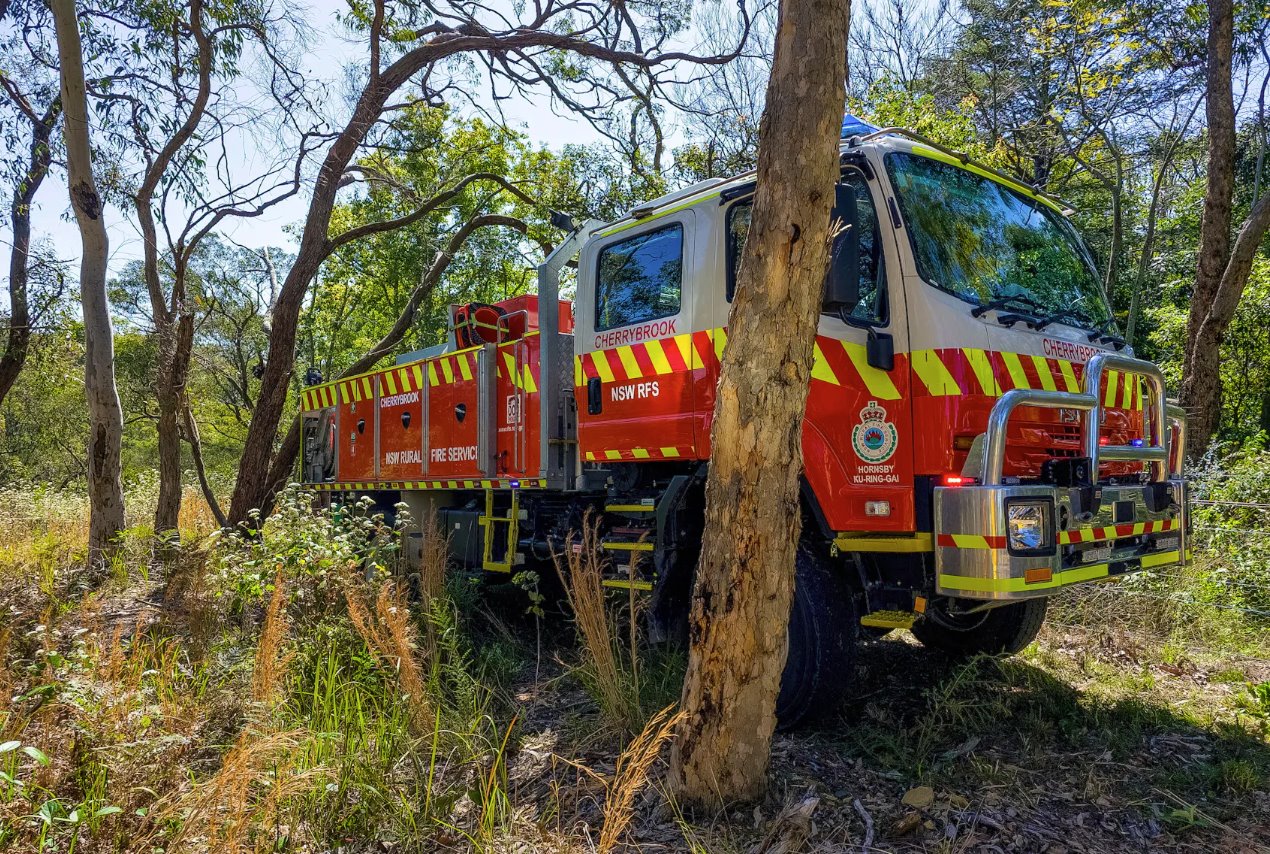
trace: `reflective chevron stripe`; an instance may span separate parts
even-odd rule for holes
[[[684,453],[678,447],[664,447],[660,448],[638,448],[622,450],[585,451],[584,459],[589,462],[640,460],[659,459],[677,459],[683,457]]]
[[[1099,527],[1092,527],[1058,532],[1058,544],[1065,545],[1097,542],[1135,536],[1173,531],[1179,528],[1179,521],[1175,519]],[[1008,539],[1004,536],[988,536],[961,534],[939,533],[935,541],[939,547],[966,549],[1006,549]]]
[[[1036,355],[968,348],[914,350],[909,356],[917,382],[913,384],[915,394],[938,397],[972,395],[997,396],[1011,389],[1032,389],[1074,392],[1081,391],[1084,365],[1066,360]],[[1109,371],[1104,379],[1104,406],[1141,411],[1145,397],[1142,379],[1116,371]]]
[[[447,480],[372,482],[343,482],[312,484],[306,484],[305,487],[321,491],[337,491],[431,490],[484,489],[507,488],[525,489],[546,488],[547,479],[525,479],[503,478],[501,479],[469,479]]]

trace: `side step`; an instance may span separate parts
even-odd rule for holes
[[[910,629],[915,621],[918,615],[912,612],[893,610],[883,610],[873,612],[860,618],[860,625],[868,627],[891,629]]]

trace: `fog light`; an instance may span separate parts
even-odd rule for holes
[[[883,517],[889,516],[891,512],[891,506],[889,501],[867,501],[865,504],[865,512],[866,516]]]
[[[1008,547],[1011,552],[1025,554],[1043,552],[1052,553],[1055,546],[1054,528],[1052,520],[1053,506],[1051,500],[1022,500],[1006,502]]]

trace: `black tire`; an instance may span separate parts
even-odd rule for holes
[[[911,628],[912,633],[923,645],[954,657],[970,657],[977,654],[1008,655],[1020,652],[1035,639],[1044,621],[1048,604],[1048,598],[1037,598],[1001,606],[986,611],[965,615],[951,615],[941,606],[935,605]]]
[[[852,590],[840,573],[835,573],[825,556],[808,541],[803,541],[797,550],[796,581],[789,625],[789,651],[776,706],[779,728],[786,729],[836,710],[853,683],[859,621],[858,610]]]

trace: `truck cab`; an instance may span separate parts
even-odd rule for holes
[[[788,721],[826,707],[843,688],[845,660],[823,661],[827,650],[855,649],[853,643],[817,646],[817,636],[908,628],[927,645],[953,652],[1013,652],[1032,640],[1057,589],[1186,561],[1187,497],[1181,470],[1185,419],[1167,399],[1159,367],[1137,358],[1118,336],[1094,266],[1061,201],[901,128],[844,137],[833,213],[836,229],[825,286],[803,433],[803,539],[791,631],[791,662],[813,663],[817,684],[790,687],[782,718]],[[639,206],[614,222],[577,227],[540,269],[538,295],[488,307],[456,306],[449,341],[387,370],[305,390],[305,479],[329,496],[370,495],[441,515],[458,563],[489,573],[546,560],[574,544],[585,518],[595,520],[612,558],[610,586],[648,591],[655,630],[669,635],[686,614],[700,538],[715,391],[755,188],[754,174],[704,182]],[[572,304],[558,300],[559,270],[576,257],[578,294]],[[400,407],[418,407],[414,435]],[[831,589],[807,581],[813,572],[833,578]]]

